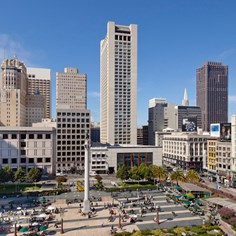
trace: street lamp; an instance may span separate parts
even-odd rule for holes
[[[14,227],[14,236],[17,236],[17,225],[18,219],[17,221],[17,217],[14,213],[13,217]]]
[[[159,208],[157,204],[156,207],[156,223],[159,224],[159,215],[158,208]]]
[[[15,220],[14,227],[14,236],[17,236],[17,231],[16,222]]]
[[[118,220],[119,220],[118,224],[118,228],[122,229],[120,228],[122,228],[121,223],[121,214],[119,214],[119,216]]]
[[[63,234],[64,234],[63,221],[64,223],[63,219],[64,213],[62,212],[60,213],[61,219],[61,229],[60,233]]]

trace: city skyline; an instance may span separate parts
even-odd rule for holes
[[[63,3],[57,4],[53,1],[49,2],[32,3],[26,0],[23,4],[16,1],[2,3],[3,9],[11,9],[11,18],[6,10],[2,12],[1,17],[3,22],[0,33],[0,59],[11,58],[16,54],[20,61],[24,61],[27,67],[35,67],[50,68],[52,77],[52,116],[56,118],[56,95],[56,71],[62,71],[64,67],[71,67],[80,68],[80,73],[87,73],[88,83],[88,107],[94,120],[98,122],[100,118],[100,103],[99,99],[100,73],[99,49],[100,43],[106,33],[106,26],[108,21],[113,21],[120,25],[137,24],[139,29],[138,40],[138,105],[137,114],[138,126],[147,124],[148,116],[148,100],[163,97],[169,102],[180,105],[183,97],[184,88],[187,88],[190,105],[196,105],[196,69],[202,66],[205,61],[217,61],[229,66],[229,117],[236,112],[235,106],[236,102],[236,31],[234,24],[236,18],[234,11],[236,4],[233,0],[228,1],[225,5],[221,1],[207,2],[203,1],[193,2],[184,0],[177,3],[173,1],[131,1],[127,2],[123,0],[115,7],[111,2],[103,0],[98,2],[90,0],[85,2],[70,1],[71,4]],[[17,19],[21,19],[21,27],[15,23]]]

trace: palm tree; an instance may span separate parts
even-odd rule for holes
[[[159,181],[164,180],[168,177],[168,174],[165,168],[161,166],[152,165],[151,168],[152,173],[154,178],[158,178]]]
[[[196,171],[194,170],[189,170],[186,174],[186,178],[189,182],[194,183],[199,182],[200,178],[200,177]]]
[[[172,181],[176,181],[177,185],[179,185],[179,181],[184,181],[185,179],[185,177],[183,171],[182,171],[178,169],[176,171],[172,172],[171,176],[170,177]]]

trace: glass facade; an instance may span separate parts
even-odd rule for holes
[[[148,165],[154,164],[153,163],[153,153],[117,153],[117,169],[118,169],[124,165],[129,169],[135,166],[139,166],[141,163],[145,163]]]

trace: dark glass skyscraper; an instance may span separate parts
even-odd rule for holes
[[[196,80],[196,88],[197,86],[196,96],[197,106],[201,107],[202,119],[202,127],[204,131],[209,131],[211,123],[224,123],[228,122],[228,66],[223,64],[219,62],[205,62],[202,67],[197,69]]]

